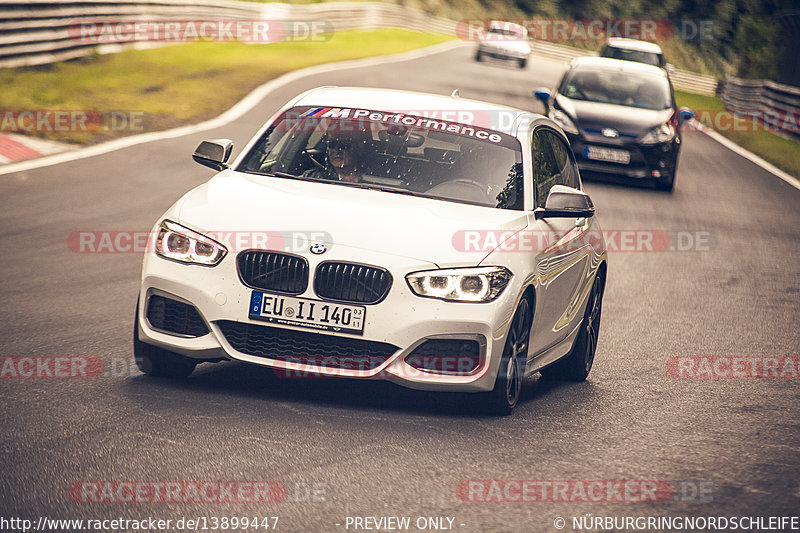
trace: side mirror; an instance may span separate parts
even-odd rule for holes
[[[533,91],[533,95],[539,100],[543,103],[544,109],[545,114],[548,114],[550,110],[550,104],[551,94],[549,90],[545,88],[539,88]]]
[[[666,64],[664,67],[668,74],[671,74],[675,72],[676,70],[674,66],[670,63],[666,63]]]
[[[551,94],[549,90],[545,88],[539,88],[533,91],[533,95],[547,106],[548,102],[551,97]]]
[[[692,120],[692,119],[696,118],[696,114],[693,110],[687,107],[681,106],[679,110],[681,125],[686,121]]]
[[[214,139],[216,140],[202,141],[192,155],[193,159],[200,164],[219,171],[224,170],[228,168],[228,161],[232,152],[233,146],[233,141],[226,139]]]
[[[594,215],[595,211],[593,204],[589,196],[585,193],[576,189],[562,185],[554,185],[550,190],[544,208],[535,208],[534,215],[536,219],[555,218],[575,218],[590,217]]]

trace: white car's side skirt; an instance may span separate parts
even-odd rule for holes
[[[544,350],[529,360],[526,371],[526,376],[534,373],[557,361],[569,353],[573,346],[579,332],[582,321],[575,326],[572,332],[569,333],[566,338],[554,345]]]

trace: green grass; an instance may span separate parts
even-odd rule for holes
[[[114,132],[107,130],[68,132],[36,132],[37,136],[54,140],[88,144],[143,131],[155,131],[211,118],[226,110],[256,87],[287,72],[316,64],[403,52],[443,42],[452,37],[395,29],[373,31],[348,31],[334,33],[328,41],[288,42],[261,44],[199,42],[138,51],[133,50],[42,66],[0,70],[0,110],[95,110],[105,115],[114,111],[137,112],[142,118],[143,130]]]
[[[790,174],[800,177],[800,140],[786,137],[761,129],[756,131],[751,127],[745,127],[737,128],[732,126],[730,120],[716,121],[724,127],[715,127],[715,112],[725,110],[724,104],[720,98],[693,94],[680,91],[676,91],[676,100],[678,105],[690,107],[698,114],[698,119],[708,127],[712,127],[719,133],[741,146]]]

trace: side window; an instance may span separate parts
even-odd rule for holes
[[[578,171],[570,148],[561,138],[554,134],[547,132],[561,176],[561,184],[580,190],[581,186]]]
[[[561,182],[560,170],[550,146],[550,137],[553,136],[541,128],[534,132],[532,145],[533,168],[535,182],[536,200],[536,207],[545,207],[547,196],[552,186]]]

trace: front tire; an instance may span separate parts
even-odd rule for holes
[[[520,69],[525,69],[527,65],[527,59],[522,58],[524,59],[518,59],[518,64]]]
[[[479,62],[483,61],[483,55],[481,51],[477,51],[475,56],[475,60]]]
[[[569,381],[579,382],[586,380],[593,365],[598,340],[602,306],[602,300],[605,284],[605,275],[602,270],[598,270],[591,291],[579,332],[571,351],[567,357],[542,371],[543,376]]]
[[[133,345],[134,356],[136,365],[141,372],[153,376],[175,378],[187,378],[194,370],[198,361],[140,341],[138,335],[139,327],[139,305],[137,301],[135,320],[134,318]]]
[[[527,357],[531,323],[532,309],[529,298],[525,296],[518,305],[511,323],[494,387],[488,395],[487,402],[491,413],[499,415],[509,415],[517,404],[520,396]]]

